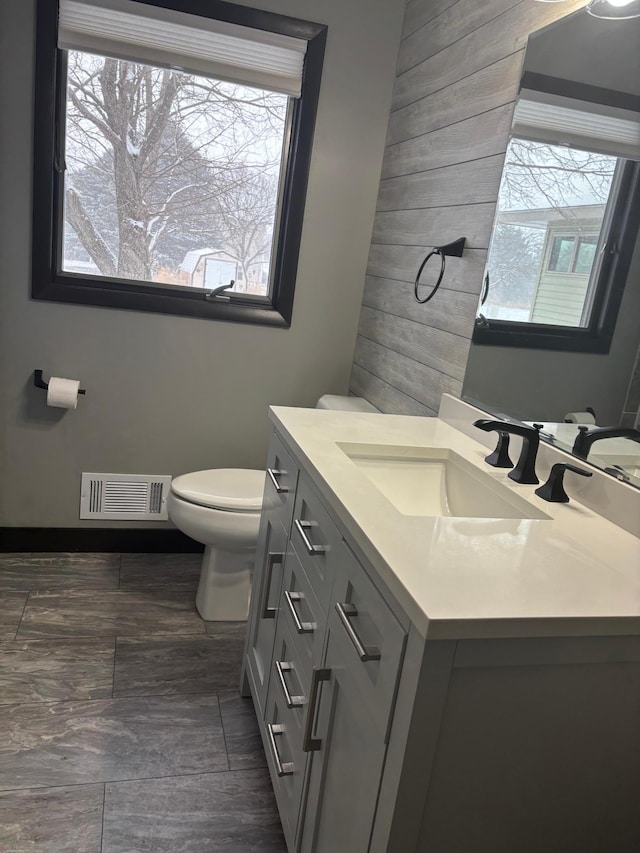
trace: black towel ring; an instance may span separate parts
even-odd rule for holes
[[[444,275],[446,264],[445,256],[440,247],[436,247],[428,253],[420,266],[415,279],[414,286],[414,295],[417,302],[423,304],[429,302],[435,295],[442,281]],[[423,270],[430,258],[435,255],[439,255],[441,259],[441,266],[437,281],[431,292],[424,299],[420,299],[418,295],[419,278]]]
[[[446,256],[461,257],[465,246],[466,238],[463,237],[449,244],[435,247],[429,252],[418,269],[414,284],[414,294],[416,301],[420,304],[424,304],[430,301],[434,297],[440,286],[444,276],[446,265]],[[418,295],[418,288],[420,284],[420,276],[429,259],[435,255],[440,256],[441,262],[440,271],[435,285],[430,293],[424,299],[420,299]]]

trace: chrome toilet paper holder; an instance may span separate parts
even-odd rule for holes
[[[44,390],[48,390],[48,383],[43,380],[43,371],[38,369],[34,370],[33,383],[35,387]],[[78,394],[86,395],[86,390],[82,389],[78,389]]]

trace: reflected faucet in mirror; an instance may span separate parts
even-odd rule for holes
[[[640,430],[632,428],[616,427],[599,427],[591,428],[583,425],[578,427],[578,434],[573,445],[572,452],[581,458],[587,460],[591,448],[596,441],[604,439],[615,438],[624,438],[640,442]]]

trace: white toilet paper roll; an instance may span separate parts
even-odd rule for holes
[[[566,414],[564,419],[565,423],[572,423],[584,425],[591,424],[595,424],[595,418],[590,412],[570,412]]]
[[[47,399],[47,405],[67,409],[76,409],[78,401],[78,395],[80,383],[79,380],[69,379],[57,377],[51,377],[48,382]]]

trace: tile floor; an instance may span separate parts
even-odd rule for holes
[[[0,554],[0,852],[5,853],[228,853],[286,853],[252,704],[238,695],[238,684],[245,625],[236,623],[204,623],[193,607],[200,559],[199,555],[81,554]]]

